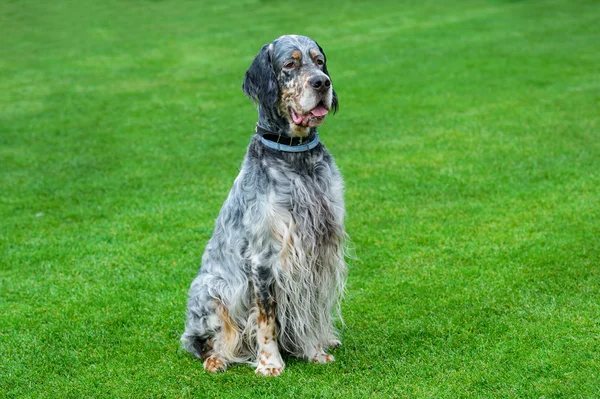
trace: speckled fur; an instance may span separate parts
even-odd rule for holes
[[[183,347],[197,357],[205,360],[205,368],[210,371],[223,371],[231,362],[248,362],[257,366],[257,375],[280,375],[284,366],[279,351],[314,362],[324,363],[333,361],[333,357],[325,353],[328,347],[339,344],[333,322],[340,316],[340,303],[346,279],[347,269],[344,257],[345,230],[344,221],[343,180],[333,159],[321,142],[311,151],[297,153],[281,152],[265,147],[255,134],[250,143],[240,171],[216,221],[214,232],[204,251],[201,269],[190,287],[186,326],[182,338]],[[302,112],[307,112],[319,102],[333,111],[337,110],[337,96],[333,89],[320,93],[312,92],[307,80],[314,76],[329,75],[324,62],[319,66],[315,57],[325,58],[323,51],[312,39],[300,36],[284,36],[263,47],[246,74],[243,88],[245,93],[257,103],[260,124],[285,136],[313,136],[315,127],[295,126],[287,111],[292,105]],[[301,60],[294,70],[282,67],[294,51],[301,52]]]

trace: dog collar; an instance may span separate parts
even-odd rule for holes
[[[257,124],[255,130],[257,134],[259,134],[261,143],[269,148],[285,152],[303,152],[308,151],[316,147],[319,143],[319,136],[316,130],[313,137],[308,141],[304,141],[306,138],[298,137],[287,137],[273,132]]]

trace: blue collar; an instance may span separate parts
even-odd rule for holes
[[[316,132],[309,142],[302,143],[303,138],[297,137],[292,138],[276,134],[257,124],[256,127],[256,133],[259,134],[261,143],[269,148],[285,152],[293,152],[295,153],[308,151],[316,147],[319,143],[319,134]],[[282,141],[290,142],[290,144],[283,144]]]

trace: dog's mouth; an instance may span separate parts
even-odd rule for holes
[[[295,111],[293,107],[290,107],[289,110],[291,118],[296,125],[306,127],[312,127],[316,126],[321,125],[324,120],[326,115],[330,110],[321,102],[309,112],[305,114],[300,114]]]

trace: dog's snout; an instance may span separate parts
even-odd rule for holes
[[[315,90],[323,92],[329,89],[331,85],[331,82],[329,78],[325,75],[315,75],[317,76],[313,76],[310,80],[310,84]]]

